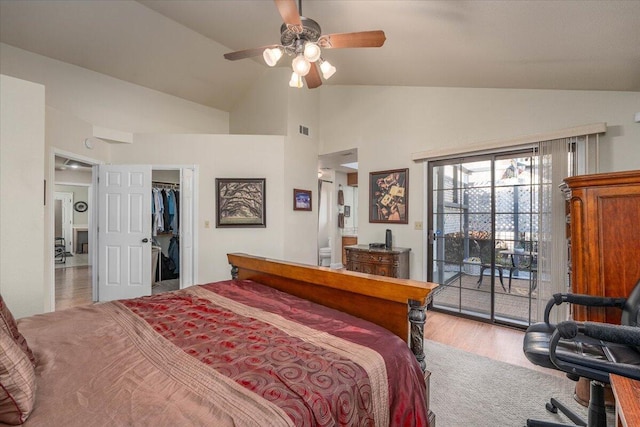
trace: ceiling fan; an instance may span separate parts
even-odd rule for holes
[[[293,72],[289,85],[293,87],[303,87],[303,77],[309,88],[317,88],[322,84],[318,64],[325,80],[329,78],[336,72],[336,68],[321,57],[322,49],[373,47],[381,47],[386,39],[384,32],[380,30],[346,33],[339,33],[322,35],[320,25],[314,20],[301,16],[301,0],[298,0],[297,6],[295,0],[273,0],[284,22],[281,27],[281,37],[280,44],[276,44],[233,52],[225,54],[225,58],[232,61],[262,55],[267,65],[274,67],[285,52],[288,56],[294,56],[292,63]]]

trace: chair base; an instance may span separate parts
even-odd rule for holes
[[[598,427],[607,427],[606,422],[605,396],[604,389],[605,385],[600,382],[592,380],[590,384],[590,398],[588,412],[588,421],[585,422],[582,418],[570,409],[560,402],[553,398],[546,405],[547,410],[556,414],[558,410],[569,418],[575,424],[564,424],[538,420],[527,419],[527,427],[548,427],[571,426]]]

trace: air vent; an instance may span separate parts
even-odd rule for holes
[[[305,126],[301,125],[299,125],[299,133],[303,135],[308,136],[309,134],[309,128]]]

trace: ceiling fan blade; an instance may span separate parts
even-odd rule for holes
[[[323,48],[349,48],[372,47],[380,47],[384,44],[386,37],[383,30],[376,30],[372,31],[368,31],[347,33],[340,33],[324,35],[318,40],[318,44]]]
[[[309,89],[316,88],[323,84],[319,73],[318,68],[316,63],[311,63],[311,67],[309,73],[305,77],[305,81]]]
[[[274,0],[280,14],[285,24],[302,28],[302,25],[298,9],[295,0]]]
[[[238,60],[256,56],[262,55],[265,49],[278,47],[280,45],[273,45],[265,46],[261,47],[232,52],[224,54],[224,58],[228,60]]]

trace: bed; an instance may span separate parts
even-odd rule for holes
[[[20,319],[16,325],[36,360],[32,407],[24,426],[109,426],[124,425],[183,426],[200,425],[223,426],[295,426],[308,425],[435,426],[435,416],[428,408],[428,373],[425,369],[422,335],[425,319],[425,305],[435,284],[348,272],[273,260],[242,254],[228,254],[233,279],[146,297],[91,305]]]

